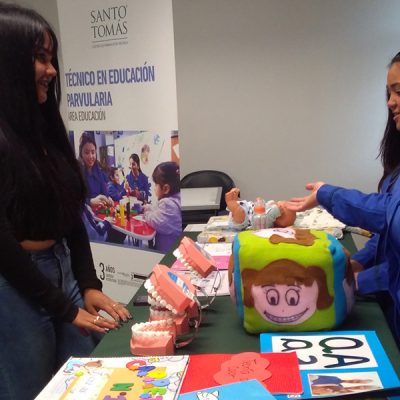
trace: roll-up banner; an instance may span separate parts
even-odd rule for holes
[[[105,292],[122,302],[127,302],[153,267],[181,233],[181,218],[179,184],[179,151],[172,4],[171,0],[57,0],[63,65],[62,75],[63,101],[67,106],[66,122],[70,140],[81,166],[87,189],[87,199],[83,217],[90,238],[98,276],[103,282]]]

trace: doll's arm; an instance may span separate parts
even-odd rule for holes
[[[277,204],[280,210],[280,214],[281,214],[275,221],[275,226],[280,227],[287,227],[293,225],[295,221],[296,217],[296,212],[288,209],[286,206],[286,201],[278,201]]]
[[[242,224],[245,220],[246,216],[245,211],[240,205],[238,201],[239,199],[239,194],[240,190],[238,188],[234,188],[225,194],[225,199],[227,206],[227,207],[231,213],[232,218],[233,222],[237,223],[238,224]]]

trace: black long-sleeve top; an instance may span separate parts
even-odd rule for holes
[[[28,254],[19,243],[24,240],[58,240],[65,238],[70,249],[72,269],[82,293],[87,287],[101,290],[102,284],[96,275],[88,237],[82,220],[79,196],[80,181],[77,175],[60,151],[53,148],[46,149],[42,154],[33,156],[28,149],[15,149],[16,154],[4,153],[4,149],[0,149],[0,155],[5,155],[0,161],[0,179],[3,179],[3,190],[0,194],[0,250],[1,257],[0,273],[13,287],[25,297],[43,307],[53,316],[69,322],[74,320],[78,312],[78,307],[72,304],[61,289],[54,286],[37,268]],[[15,165],[24,169],[22,174]]]

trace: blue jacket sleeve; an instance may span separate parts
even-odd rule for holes
[[[365,194],[359,191],[352,189],[346,189],[325,184],[317,191],[317,199],[320,204],[337,219],[348,225],[357,226],[375,233],[381,233],[385,231],[386,227],[386,208],[391,198],[391,193],[385,193],[383,194],[379,193]]]
[[[387,262],[382,262],[384,263],[379,264],[360,272],[357,277],[358,290],[360,294],[368,294],[388,290],[388,270],[389,266]]]
[[[378,235],[374,235],[373,237],[366,242],[363,248],[358,251],[354,254],[353,254],[351,258],[358,262],[365,268],[369,268],[373,266],[375,262],[376,251],[378,243],[379,236]]]
[[[124,185],[118,185],[111,183],[113,182],[108,182],[107,185],[107,194],[113,199],[111,200],[117,201],[121,200],[124,195],[126,195],[126,192],[123,186]]]
[[[150,197],[151,195],[150,191],[151,183],[150,183],[148,178],[145,174],[144,177],[144,190],[146,194],[147,197]]]

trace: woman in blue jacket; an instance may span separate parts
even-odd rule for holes
[[[113,204],[112,199],[108,196],[107,185],[108,180],[106,174],[102,169],[97,159],[97,146],[95,141],[91,132],[84,132],[80,138],[79,151],[79,156],[81,163],[83,176],[86,184],[87,192],[87,203],[92,206],[112,206]]]
[[[307,185],[308,189],[313,191],[310,196],[292,199],[288,206],[295,211],[301,211],[312,207],[319,203],[323,206],[337,218],[349,225],[362,227],[371,231],[375,235],[367,242],[365,247],[353,256],[352,261],[353,270],[356,272],[358,289],[361,294],[378,293],[378,298],[387,319],[400,344],[400,191],[400,115],[400,52],[392,60],[389,66],[387,81],[388,113],[388,120],[380,148],[380,154],[384,170],[379,186],[380,193],[364,194],[355,190],[349,190],[328,185],[319,182]]]
[[[398,73],[398,67],[400,64],[400,52],[391,61],[389,65],[388,78],[388,117],[384,135],[381,142],[380,149],[380,155],[384,172],[377,189],[382,193],[392,193],[393,196],[400,197],[400,179],[398,179],[400,171],[400,121],[395,120],[397,109],[398,97],[396,93],[399,89],[400,77]],[[388,266],[385,258],[384,249],[386,241],[385,234],[376,234],[365,244],[364,248],[353,255],[351,260],[354,271],[365,271],[358,278],[360,282],[360,293],[366,294],[387,289],[387,270]]]
[[[142,171],[140,165],[140,160],[139,156],[135,152],[130,156],[129,160],[131,172],[126,176],[129,186],[128,190],[136,197],[140,200],[144,201],[148,201],[151,195],[150,190],[151,185],[148,178]]]

